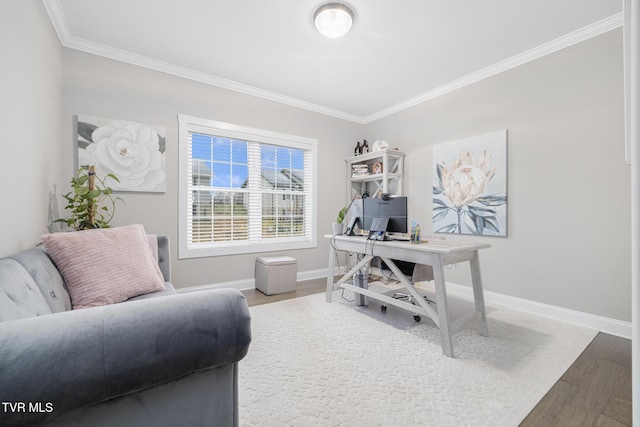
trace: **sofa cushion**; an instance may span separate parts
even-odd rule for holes
[[[12,259],[2,259],[0,262],[0,322],[51,314],[50,308],[42,295],[38,286],[33,279],[20,263]]]
[[[150,249],[144,228],[137,224],[117,228],[101,229],[43,235],[42,239],[47,252],[64,278],[71,297],[71,301],[74,309],[98,306],[121,302],[135,296],[165,289],[163,277]]]
[[[63,278],[45,251],[43,245],[38,246],[18,253],[8,257],[15,260],[21,264],[34,280],[40,290],[42,295],[53,313],[71,310],[72,306],[68,292],[66,289]]]
[[[170,296],[174,296],[178,293],[170,282],[164,282],[165,289],[160,291],[149,293],[143,294],[129,299],[126,301],[132,301],[153,298],[157,297]]]

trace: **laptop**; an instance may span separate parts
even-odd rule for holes
[[[389,220],[389,217],[375,217],[372,222],[369,232],[368,239],[371,240],[377,240],[381,241],[385,240],[385,236]]]

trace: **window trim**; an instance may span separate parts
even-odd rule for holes
[[[178,231],[179,239],[178,258],[182,259],[243,254],[313,248],[317,248],[317,166],[318,156],[316,139],[271,131],[179,114],[178,119],[179,173],[178,206],[179,211]],[[188,247],[188,205],[185,201],[188,196],[188,141],[190,132],[203,133],[217,136],[307,150],[311,151],[311,211],[310,215],[311,227],[311,235],[302,241],[298,238],[281,238],[276,242],[259,242],[235,241],[215,247]]]

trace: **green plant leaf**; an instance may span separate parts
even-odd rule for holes
[[[70,180],[72,191],[71,191],[62,196],[68,203],[65,209],[68,210],[70,215],[68,219],[60,219],[59,222],[66,222],[69,227],[78,230],[94,228],[107,228],[115,213],[116,201],[124,201],[121,197],[113,198],[112,196],[113,190],[105,184],[104,179],[96,176],[94,191],[89,191],[88,186],[88,168],[80,168],[77,173],[77,176],[73,176]],[[114,174],[107,175],[118,182],[119,182]],[[89,219],[92,217],[92,212],[95,216],[92,224]]]
[[[99,189],[94,189],[96,190],[88,191],[85,194],[85,198],[90,199],[95,199],[99,197],[102,193],[103,192]]]
[[[340,210],[336,219],[336,222],[341,224],[343,221],[346,214],[348,208],[345,206]]]
[[[106,176],[108,177],[116,181],[116,182],[120,183],[120,181],[114,174],[110,173]]]

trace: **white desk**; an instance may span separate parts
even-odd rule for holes
[[[471,321],[479,319],[479,333],[484,336],[488,335],[484,298],[481,277],[478,250],[491,247],[489,244],[477,243],[457,243],[437,240],[419,244],[401,241],[372,241],[360,236],[326,235],[330,240],[329,265],[326,294],[326,301],[331,303],[333,291],[342,287],[356,293],[370,297],[389,305],[397,306],[417,314],[429,316],[440,329],[443,353],[450,358],[454,356],[451,336],[468,326]],[[446,285],[444,274],[444,265],[466,262],[470,262],[475,308],[475,312],[451,324],[447,308]],[[362,288],[346,282],[360,269],[371,261],[374,256],[379,256],[390,268],[413,297],[416,305],[411,304],[371,290]],[[406,261],[433,266],[437,311],[428,304],[409,280],[408,281],[391,259]],[[364,255],[349,272],[334,283],[333,274],[336,251],[348,251]]]

